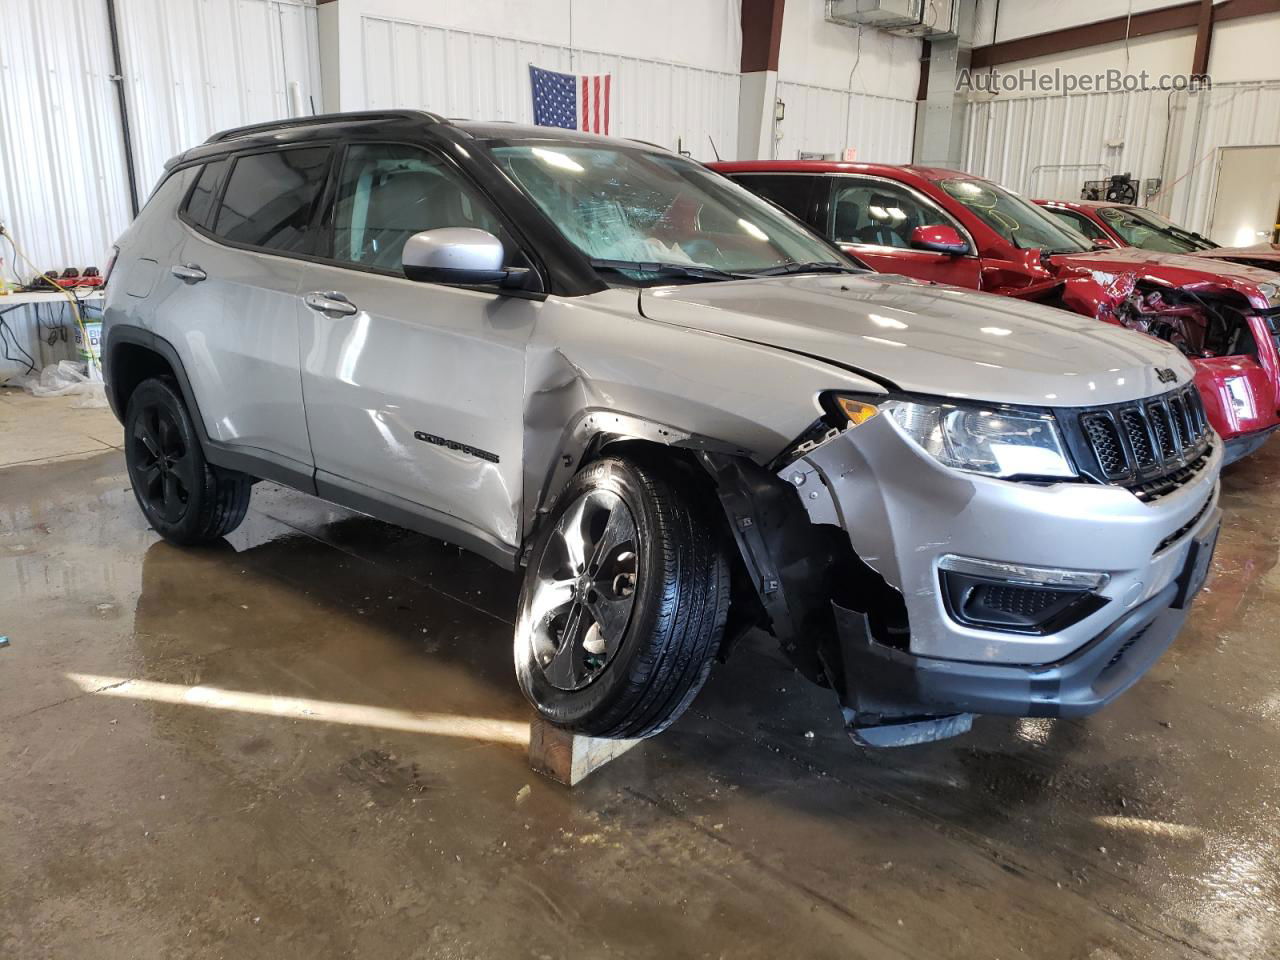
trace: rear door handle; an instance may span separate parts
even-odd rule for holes
[[[181,279],[184,283],[193,284],[203,281],[207,279],[207,273],[196,264],[182,264],[172,267],[171,272],[174,277]]]
[[[315,292],[305,295],[304,302],[309,308],[332,318],[355,315],[360,310],[350,302],[344,294],[337,292],[331,291],[329,292]]]

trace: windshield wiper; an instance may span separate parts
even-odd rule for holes
[[[591,266],[597,269],[623,273],[642,273],[660,276],[712,281],[748,278],[748,274],[730,272],[707,266],[689,265],[667,262],[647,262],[593,258],[589,260]]]
[[[865,272],[850,265],[832,261],[790,263],[758,270],[746,271],[748,275],[756,277],[776,276],[801,273],[860,273]]]

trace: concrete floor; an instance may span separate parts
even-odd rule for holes
[[[689,714],[666,734],[635,749],[571,792],[529,773],[522,743],[530,716],[511,675],[510,634],[517,579],[457,550],[269,485],[258,485],[248,521],[219,549],[178,550],[146,529],[127,485],[114,420],[0,390],[0,463],[34,459],[36,437],[55,459],[0,468],[0,630],[12,643],[0,651],[0,957],[454,958],[629,957],[1052,958],[1275,957],[1280,954],[1280,577],[1277,573],[1280,444],[1229,471],[1224,481],[1226,520],[1212,580],[1175,647],[1138,686],[1101,715],[1082,721],[981,719],[965,738],[896,752],[861,752],[844,737],[832,698],[797,677],[761,637],[717,670]]]

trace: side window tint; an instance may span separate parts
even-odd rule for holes
[[[218,214],[214,234],[230,241],[285,252],[306,252],[310,242],[310,223],[315,202],[323,186],[329,165],[330,150],[326,147],[289,149],[236,157]]]
[[[781,207],[803,221],[808,222],[814,177],[797,174],[789,175],[740,175],[733,178],[746,188]]]
[[[348,149],[341,170],[335,204],[330,215],[332,256],[339,261],[400,272],[404,245],[412,235],[425,230],[448,227],[472,227],[489,231],[504,241],[509,265],[516,265],[517,254],[496,217],[474,189],[438,159],[417,148],[400,145],[354,145]]]
[[[210,217],[217,192],[229,163],[228,159],[225,158],[203,165],[183,212],[194,223],[207,228],[210,223]]]
[[[1086,216],[1070,211],[1058,209],[1048,208],[1050,213],[1066,226],[1081,234],[1091,240],[1105,237],[1103,231]]]
[[[935,207],[921,202],[910,192],[896,185],[877,181],[865,181],[833,177],[829,214],[828,233],[836,242],[909,248],[911,232],[919,226],[944,225],[955,226],[954,222]]]

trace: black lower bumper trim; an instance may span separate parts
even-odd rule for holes
[[[839,691],[850,729],[968,713],[1042,717],[1077,717],[1095,712],[1125,691],[1150,669],[1176,636],[1188,613],[1171,607],[1180,588],[1172,582],[1163,591],[1128,612],[1077,652],[1053,664],[1025,666],[949,661],[917,656],[879,644],[872,638],[864,614],[834,606],[837,630],[844,660],[843,689]]]

